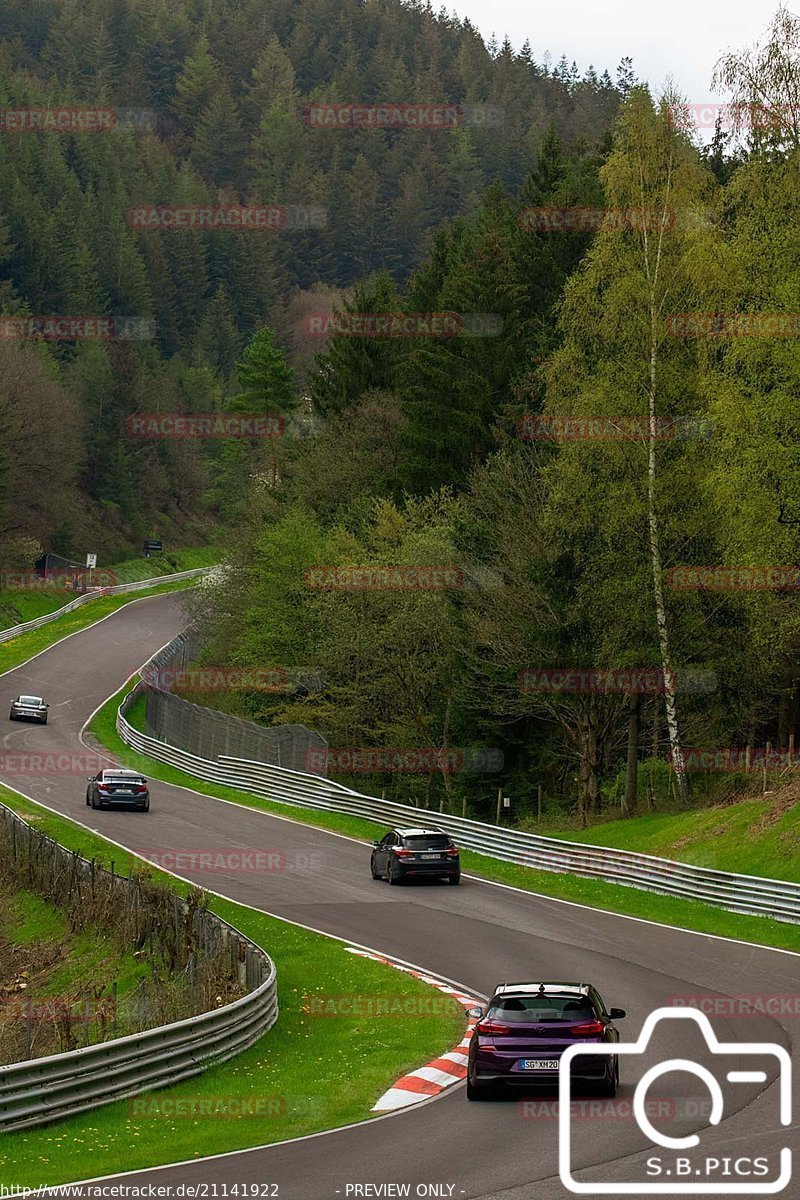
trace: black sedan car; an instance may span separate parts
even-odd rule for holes
[[[382,839],[373,843],[371,858],[371,871],[373,880],[386,879],[394,886],[406,878],[445,878],[452,884],[459,884],[461,874],[459,852],[449,835],[441,831],[421,828],[393,829]]]
[[[536,982],[532,983],[503,983],[496,988],[485,1011],[481,1007],[470,1011],[470,1015],[479,1018],[474,1027],[468,1051],[467,1094],[468,1100],[480,1100],[501,1089],[547,1085],[551,1089],[558,1087],[560,1057],[573,1044],[609,1044],[609,1054],[578,1056],[572,1062],[571,1076],[577,1083],[588,1085],[595,1094],[612,1097],[616,1095],[619,1078],[619,1057],[610,1049],[621,1040],[613,1021],[626,1017],[625,1011],[617,1008],[607,1010],[597,989],[589,983]]]
[[[106,769],[99,772],[96,776],[88,778],[88,786],[86,792],[86,805],[95,808],[104,808],[132,806],[142,811],[148,811],[150,806],[150,797],[146,779],[137,772],[118,768]]]
[[[11,702],[9,720],[25,720],[36,721],[46,725],[49,705],[41,697],[30,695],[20,695]]]

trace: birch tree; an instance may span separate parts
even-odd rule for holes
[[[704,535],[700,511],[693,499],[704,470],[694,343],[679,336],[687,327],[684,315],[704,306],[697,264],[708,254],[707,213],[715,184],[680,121],[681,106],[676,96],[666,95],[656,107],[645,88],[634,87],[620,115],[612,152],[601,173],[608,214],[581,268],[567,286],[560,320],[565,342],[546,368],[547,414],[560,419],[602,418],[602,428],[574,426],[569,440],[562,443],[554,471],[551,502],[559,521],[569,520],[574,536],[593,528],[605,569],[596,572],[600,589],[614,588],[629,597],[616,618],[630,621],[632,644],[646,649],[650,633],[655,632],[672,760],[682,801],[688,801],[689,787],[681,741],[678,696],[665,575],[668,557]],[[649,615],[644,626],[636,595],[649,594]]]

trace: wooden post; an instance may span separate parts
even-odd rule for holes
[[[769,756],[771,752],[771,743],[768,741],[766,745],[763,767],[763,793],[765,796],[767,792],[768,776],[768,769],[767,765]]]
[[[498,788],[496,815],[496,824],[501,825],[502,805],[502,787]]]
[[[26,1013],[26,1051],[25,1058],[30,1059],[32,1052],[32,1026],[33,1020],[32,999],[28,997]]]
[[[789,762],[789,766],[791,769],[794,765],[794,753],[795,735],[793,732],[789,734],[788,740]]]
[[[537,786],[537,824],[540,824],[541,820],[542,800],[542,786],[540,782]]]

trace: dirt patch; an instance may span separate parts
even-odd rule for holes
[[[768,811],[757,821],[749,826],[747,832],[757,837],[776,825],[786,816],[788,812],[800,802],[800,798],[797,793],[797,786],[793,785],[776,796],[771,803]]]

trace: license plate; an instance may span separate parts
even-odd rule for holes
[[[429,860],[438,860],[441,856],[435,853],[423,853],[421,856],[422,859]]]
[[[522,1061],[521,1065],[523,1070],[530,1071],[556,1071],[559,1067],[559,1063],[558,1059],[552,1060],[527,1059]]]
[[[115,790],[120,794],[133,794],[131,788],[126,788],[122,787]]]

